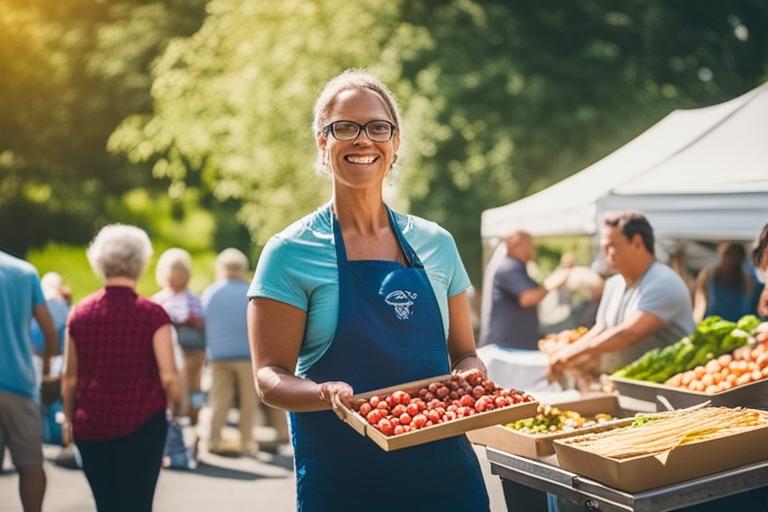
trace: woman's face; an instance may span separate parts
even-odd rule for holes
[[[364,130],[361,130],[357,137],[350,141],[339,141],[330,133],[326,136],[320,133],[317,137],[317,144],[320,151],[325,153],[325,160],[328,164],[336,183],[351,188],[369,188],[375,186],[381,187],[383,180],[393,163],[395,155],[399,147],[399,138],[397,130],[389,141],[375,142],[370,140]],[[340,120],[353,121],[362,125],[374,120],[385,120],[394,124],[394,120],[389,113],[383,100],[379,95],[369,89],[353,89],[341,92],[337,95],[327,118],[326,125]]]

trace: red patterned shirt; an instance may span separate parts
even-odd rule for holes
[[[162,326],[170,323],[170,318],[161,306],[138,296],[132,288],[118,286],[107,286],[82,301],[75,310],[68,324],[77,355],[77,384],[73,424],[75,438],[83,440],[107,440],[131,434],[155,413],[166,408],[165,394],[160,379],[153,346],[153,334]]]

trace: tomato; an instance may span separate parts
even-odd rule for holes
[[[369,412],[371,412],[372,408],[370,404],[368,403],[363,403],[360,407],[358,412],[363,416],[367,416]]]
[[[494,391],[495,387],[495,385],[489,380],[483,380],[481,385],[485,390],[485,391],[489,393]]]
[[[456,419],[457,416],[455,412],[451,410],[449,410],[445,413],[444,418],[446,421],[450,421]]]
[[[412,417],[407,413],[403,413],[399,418],[399,423],[403,425],[409,425],[412,421]]]
[[[411,402],[412,398],[409,393],[408,393],[404,391],[398,391],[400,392],[395,392],[396,398],[399,404],[407,405]]]
[[[459,402],[461,406],[469,407],[473,407],[475,402],[475,400],[472,396],[468,395],[463,395],[459,401]]]
[[[377,424],[381,418],[381,411],[377,409],[373,410],[367,414],[366,418],[369,423],[373,425]]]
[[[406,407],[406,411],[409,415],[414,416],[419,413],[419,409],[418,404],[412,402]]]
[[[377,406],[376,408],[383,411],[388,411],[390,406],[389,405],[387,401],[380,401]]]
[[[435,410],[430,410],[427,415],[427,416],[429,420],[434,422],[435,423],[439,422],[441,418],[441,415]]]
[[[497,408],[499,408],[507,406],[507,399],[501,396],[499,396],[494,399],[494,403]]]
[[[398,417],[404,413],[406,412],[406,406],[401,404],[399,404],[392,408],[391,413],[394,416]]]
[[[404,428],[402,425],[399,425],[395,426],[393,431],[394,435],[399,435],[405,432]]]
[[[447,397],[449,395],[450,391],[447,386],[442,386],[437,389],[436,393],[435,393],[437,397],[442,399]]]
[[[426,422],[428,421],[426,416],[422,414],[418,414],[412,418],[412,423],[415,428],[419,429],[425,426]]]
[[[370,405],[374,408],[376,408],[381,399],[377,396],[371,396],[369,400]]]
[[[485,394],[485,389],[481,386],[475,386],[472,391],[472,394],[475,399],[479,399],[481,397]]]
[[[393,427],[394,428],[389,420],[385,418],[383,418],[378,422],[377,427],[380,431],[386,435],[391,435],[393,431]]]
[[[388,395],[385,400],[389,407],[390,408],[396,405],[399,403],[393,395]]]

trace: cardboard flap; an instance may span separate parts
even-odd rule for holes
[[[653,456],[656,459],[663,465],[666,465],[673,448],[657,454]]]

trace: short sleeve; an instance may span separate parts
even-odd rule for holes
[[[639,299],[637,309],[644,312],[652,314],[667,323],[677,316],[689,300],[688,294],[682,281],[678,283],[674,281],[675,276],[668,276],[662,279],[655,279],[646,290],[644,290]]]
[[[31,274],[32,281],[32,285],[31,289],[32,293],[32,300],[33,308],[41,304],[45,304],[46,302],[41,286],[39,278],[36,274]]]
[[[171,318],[162,306],[154,303],[148,302],[150,307],[149,320],[150,326],[153,333],[165,325],[172,323]]]
[[[472,285],[462,260],[455,241],[453,237],[449,234],[449,250],[452,254],[453,266],[453,271],[450,276],[448,288],[448,296],[451,297],[459,294],[465,291]]]
[[[495,285],[516,297],[527,290],[538,287],[537,283],[530,278],[525,271],[521,263],[516,265],[504,268],[500,271],[496,273],[495,280]]]
[[[273,299],[307,311],[309,304],[308,295],[296,273],[301,266],[301,262],[289,244],[277,237],[272,237],[265,246],[260,256],[254,276],[248,291],[248,299],[259,297]]]

